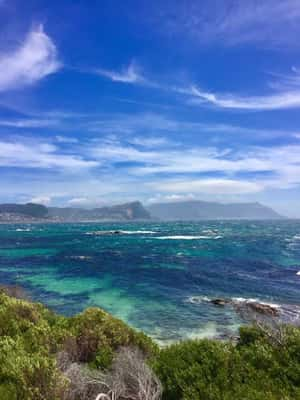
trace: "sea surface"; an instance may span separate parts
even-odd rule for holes
[[[133,326],[144,331],[160,343],[168,343],[178,339],[223,336],[233,334],[242,322],[231,307],[219,307],[209,303],[210,299],[218,297],[251,299],[278,304],[300,305],[300,221],[285,220],[276,222],[234,221],[195,222],[103,223],[0,225],[0,283],[18,284],[26,288],[33,299],[43,302],[58,312],[69,315],[79,312],[89,306],[99,306]]]

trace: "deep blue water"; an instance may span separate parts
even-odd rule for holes
[[[0,225],[0,283],[17,283],[28,289],[33,299],[43,302],[57,311],[68,315],[73,314],[89,306],[100,306],[135,327],[143,330],[158,340],[165,341],[190,337],[213,336],[234,331],[241,321],[230,308],[219,308],[207,302],[207,298],[228,297],[256,298],[266,302],[300,305],[300,256],[300,221],[257,222],[235,221],[206,222],[188,223],[127,223]],[[120,234],[98,234],[108,230],[123,230]],[[197,303],[190,302],[192,296],[197,296]]]

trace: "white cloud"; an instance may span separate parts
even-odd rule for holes
[[[191,193],[187,194],[178,194],[174,193],[176,194],[166,194],[168,195],[157,194],[153,197],[149,198],[147,202],[150,204],[160,203],[167,202],[175,202],[182,201],[195,200],[196,198],[196,196],[195,195]]]
[[[0,91],[5,91],[18,88],[27,85],[32,84],[48,75],[57,71],[61,66],[61,65],[57,57],[57,50],[55,45],[49,36],[43,31],[43,26],[39,26],[39,27],[31,31],[27,36],[19,48],[13,51],[0,54]]]
[[[0,126],[18,128],[37,128],[53,126],[57,125],[59,121],[55,120],[37,119],[21,119],[15,120],[0,120]]]
[[[147,176],[152,179],[153,176],[158,177],[162,174],[187,175],[186,181],[190,181],[189,174],[221,174],[226,181],[230,180],[230,187],[234,189],[235,176],[248,173],[252,174],[252,180],[259,183],[242,186],[241,190],[255,189],[265,187],[289,188],[300,184],[300,145],[293,145],[277,146],[268,148],[256,146],[250,146],[241,150],[194,147],[184,147],[178,148],[170,146],[166,148],[142,149],[116,142],[110,143],[95,143],[88,151],[90,155],[104,166],[112,167],[117,164],[120,171],[120,163],[125,163],[127,174],[145,180]],[[193,193],[193,188],[184,187],[184,181],[181,185],[189,193]],[[215,181],[215,188],[219,183],[221,191],[223,181]],[[241,179],[237,181],[247,182],[247,178]],[[173,190],[176,194],[176,184]],[[128,166],[128,162],[134,165]],[[194,182],[199,183],[201,179]],[[164,177],[158,180],[163,181]]]
[[[74,143],[78,143],[78,139],[73,137],[68,136],[56,135],[55,138],[57,142],[62,143],[70,143],[70,144]]]
[[[240,180],[226,179],[198,179],[194,180],[192,179],[163,181],[158,183],[150,184],[157,190],[167,192],[181,192],[185,193],[187,192],[191,192],[199,194],[203,193],[206,194],[224,194],[228,195],[235,194],[242,194],[255,193],[263,190],[263,185],[255,182],[248,182]]]
[[[51,198],[50,196],[38,196],[31,198],[29,202],[37,204],[42,204],[46,206],[50,204],[52,199]]]
[[[254,97],[239,96],[231,94],[223,94],[225,95],[203,91],[194,86],[191,89],[190,94],[196,98],[200,99],[200,104],[206,102],[221,108],[252,110],[271,110],[293,108],[300,108],[300,90],[286,91],[263,96],[252,96]],[[197,103],[197,100],[193,100],[194,103]]]
[[[170,141],[164,137],[156,137],[152,136],[154,137],[136,137],[128,139],[128,142],[134,145],[136,145],[147,148],[153,148],[168,145],[170,144]]]
[[[268,48],[299,47],[298,39],[300,31],[299,25],[300,19],[300,9],[298,0],[286,0],[282,1],[276,0],[257,0],[237,1],[233,0],[219,1],[199,1],[187,0],[178,3],[174,6],[173,2],[166,2],[160,7],[151,9],[152,13],[146,12],[151,15],[150,22],[155,21],[157,28],[165,35],[192,39],[196,43],[205,46],[216,44],[223,46],[235,46],[249,44]]]
[[[16,140],[14,141],[0,141],[0,167],[38,168],[47,168],[76,170],[82,168],[91,168],[99,165],[99,162],[84,159],[79,155],[62,154],[57,147],[50,143],[35,141],[24,141]]]
[[[91,208],[100,207],[104,206],[105,203],[101,200],[94,197],[75,197],[70,199],[66,202],[72,207],[86,207]]]
[[[144,82],[144,78],[143,77],[140,73],[139,69],[135,63],[131,62],[128,67],[124,68],[120,72],[111,70],[101,69],[95,69],[94,72],[99,75],[101,75],[115,82],[130,83],[139,83]]]

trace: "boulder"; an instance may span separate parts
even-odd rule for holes
[[[248,301],[247,306],[251,311],[259,313],[264,315],[273,316],[277,316],[279,315],[279,311],[278,308],[268,304],[264,304],[255,302],[249,302]]]
[[[211,303],[217,306],[224,306],[229,303],[229,301],[225,299],[219,298],[215,298],[217,299],[213,299],[212,298]]]

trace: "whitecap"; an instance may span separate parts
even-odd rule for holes
[[[263,301],[257,298],[249,298],[237,297],[233,297],[232,300],[233,302],[238,303],[258,303],[262,305],[266,305],[275,308],[280,308],[280,305],[274,303]]]
[[[299,270],[296,274],[296,275],[300,276],[300,272]]]
[[[29,232],[32,230],[29,228],[18,228],[14,231],[19,232]]]
[[[221,236],[211,236],[201,235],[197,236],[187,235],[176,235],[172,236],[162,236],[154,237],[154,239],[165,240],[194,240],[201,239],[206,240],[215,239],[219,239],[223,237]]]
[[[153,234],[157,233],[156,231],[146,230],[139,230],[133,231],[121,230],[120,233],[123,234]]]
[[[186,301],[187,302],[194,304],[199,304],[203,302],[210,302],[211,300],[212,299],[207,296],[191,296],[187,298]]]
[[[263,301],[257,298],[249,298],[237,297],[233,297],[231,298],[226,298],[226,300],[229,304],[232,303],[238,304],[241,303],[249,304],[250,303],[258,303],[263,305],[267,305],[276,308],[280,308],[281,306],[280,305],[269,302]],[[193,304],[208,303],[212,303],[212,300],[217,298],[215,297],[213,298],[203,295],[199,296],[191,296],[186,299],[186,301]]]

